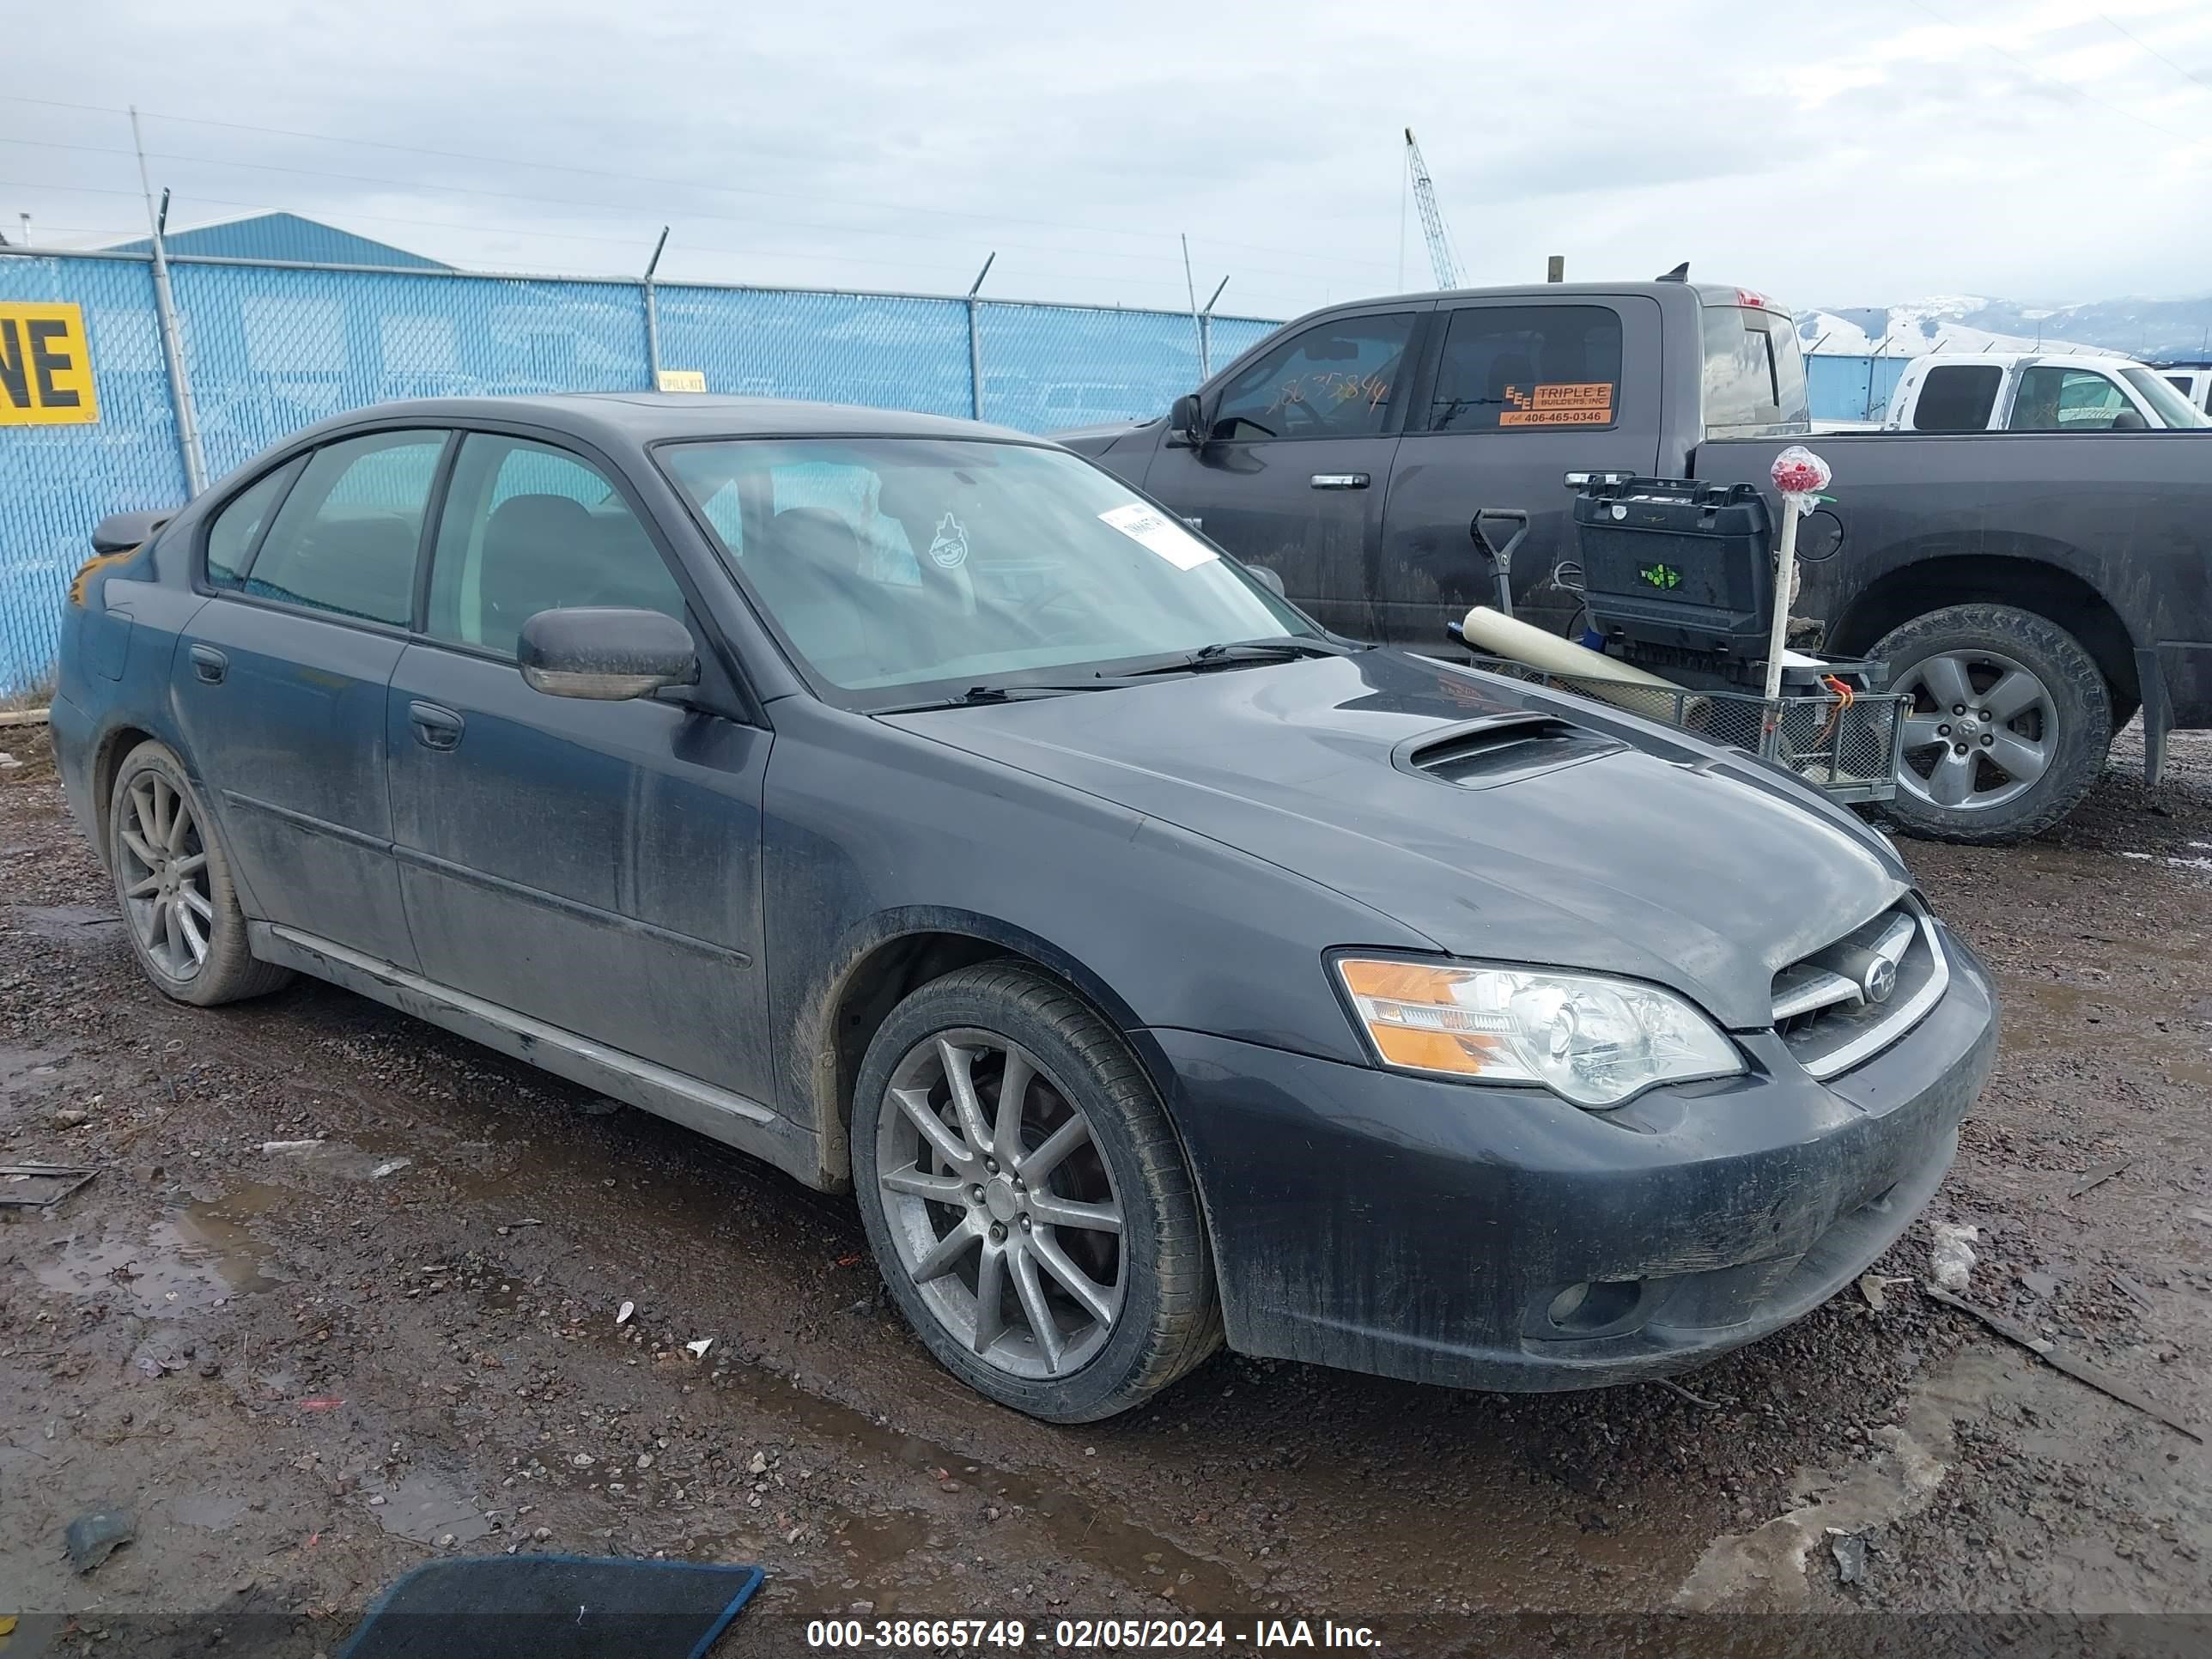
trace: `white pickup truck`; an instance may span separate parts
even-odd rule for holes
[[[1950,433],[1991,431],[2090,432],[2212,428],[2212,420],[2160,371],[2124,357],[2011,353],[1923,355],[1909,363],[1897,386],[1882,424],[1885,429]]]

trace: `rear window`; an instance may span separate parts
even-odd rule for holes
[[[1929,368],[1915,402],[1912,425],[1915,430],[1928,432],[1962,432],[1987,430],[2004,373],[2000,366],[1956,364]]]
[[[1472,306],[1451,313],[1428,411],[1429,430],[1457,432],[1613,426],[1617,418],[1623,334],[1619,313],[1602,305]]]
[[[1702,313],[1705,349],[1703,389],[1705,424],[1709,434],[1742,434],[1786,425],[1801,425],[1809,421],[1803,360],[1792,323],[1787,316],[1746,307],[1708,306]]]

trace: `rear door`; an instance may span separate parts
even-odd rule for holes
[[[391,853],[392,825],[385,781],[385,687],[404,648],[429,493],[448,434],[441,429],[378,431],[332,442],[252,484],[212,520],[201,574],[211,597],[181,633],[172,675],[178,722],[237,866],[249,916],[294,927],[403,967],[416,962]]]
[[[645,516],[595,458],[522,435],[469,432],[458,450],[433,555],[422,635],[400,656],[384,717],[397,862],[423,975],[434,981],[758,1101],[772,1098],[760,953],[760,803],[769,733],[727,715],[671,701],[596,702],[544,695],[526,684],[514,659],[521,625],[539,611],[588,605],[658,609],[690,625],[706,672],[714,673],[712,642]]]
[[[1432,301],[1332,317],[1291,334],[1204,397],[1205,441],[1195,447],[1164,441],[1145,477],[1146,488],[1237,556],[1279,574],[1289,598],[1328,626],[1358,636],[1375,636],[1374,582],[1382,552],[1383,507],[1403,423],[1419,326]]]
[[[1475,604],[1495,605],[1495,563],[1472,539],[1469,525],[1479,511],[1527,514],[1528,534],[1511,559],[1516,616],[1553,631],[1563,631],[1579,606],[1574,594],[1551,583],[1553,568],[1574,553],[1568,471],[1620,471],[1650,476],[1658,463],[1661,412],[1661,307],[1650,296],[1580,295],[1554,301],[1515,298],[1452,303],[1438,313],[1439,338],[1395,465],[1373,595],[1376,638],[1425,650],[1443,646],[1443,624]],[[1488,540],[1501,546],[1513,533],[1511,520],[1486,520]]]

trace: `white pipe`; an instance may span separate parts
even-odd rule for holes
[[[1764,697],[1771,704],[1780,696],[1788,620],[1796,574],[1797,526],[1800,515],[1795,498],[1784,495],[1784,514],[1771,622]]]
[[[1485,605],[1470,609],[1461,623],[1462,636],[1470,644],[1487,650],[1490,653],[1589,684],[1591,695],[1648,717],[1674,722],[1672,706],[1656,713],[1649,690],[1666,692],[1671,699],[1685,690],[1677,684],[1551,634]],[[1684,720],[1695,714],[1701,697],[1683,707]]]

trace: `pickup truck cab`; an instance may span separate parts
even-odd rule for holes
[[[1568,475],[1606,471],[1766,487],[1776,453],[1811,435],[1801,349],[1787,311],[1759,294],[1730,286],[1650,282],[1434,292],[1338,304],[1283,325],[1155,418],[1062,434],[1060,441],[1144,489],[1243,560],[1275,573],[1291,599],[1341,635],[1442,651],[1443,621],[1494,599],[1497,567],[1469,526],[1482,514],[1494,546],[1524,514],[1528,531],[1510,569],[1516,614],[1564,633],[1574,628],[1581,597],[1554,572],[1576,555]],[[2075,422],[2034,430],[1826,432],[1814,441],[1834,470],[1833,498],[1803,526],[1798,614],[1824,618],[1832,650],[1882,658],[1916,701],[1890,817],[1912,832],[1976,842],[2014,840],[2056,823],[2090,788],[2117,728],[2143,711],[2147,776],[2159,776],[2170,729],[2212,726],[2212,472],[2202,431],[2146,429],[2124,442]],[[2172,387],[2142,369],[2187,416]]]
[[[2029,431],[2109,432],[2212,427],[2200,404],[2155,368],[2125,358],[2063,355],[1992,353],[1921,356],[1907,365],[1896,387],[1882,424],[1884,429],[1928,432]]]

